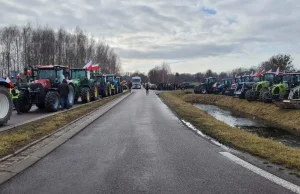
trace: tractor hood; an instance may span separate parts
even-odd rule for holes
[[[219,89],[221,89],[225,87],[225,84],[220,84],[220,85],[216,87]]]
[[[45,88],[50,88],[51,86],[50,80],[48,79],[38,79],[40,80],[36,80],[31,83],[38,83],[43,84],[41,85]]]
[[[79,79],[71,79],[73,80],[69,81],[76,85],[79,85],[80,81]]]

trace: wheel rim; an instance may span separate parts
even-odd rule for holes
[[[0,118],[4,118],[7,114],[9,111],[9,100],[7,96],[3,94],[0,94]]]
[[[54,104],[54,108],[58,108],[59,104],[59,99],[57,95],[55,98]]]
[[[90,101],[90,92],[88,90],[87,95],[87,101]]]
[[[98,96],[98,92],[97,88],[94,88],[94,95],[96,99]]]
[[[70,90],[68,96],[68,100],[70,105],[72,105],[74,101],[74,90],[72,86],[70,86]]]

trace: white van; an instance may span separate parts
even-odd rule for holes
[[[135,76],[136,77],[132,77],[132,89],[141,89],[141,77]]]

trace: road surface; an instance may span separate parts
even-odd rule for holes
[[[46,115],[50,113],[45,110],[42,110],[38,109],[34,104],[31,109],[28,113],[23,113],[20,115],[18,115],[16,110],[13,110],[12,116],[11,117],[7,124],[0,127],[0,132],[1,130],[1,129],[7,126],[14,125],[29,120]],[[74,106],[72,107],[76,107],[82,103],[79,101],[75,103],[77,104],[72,105]]]
[[[133,94],[116,106],[77,135],[21,174],[0,186],[0,193],[64,193],[176,193],[289,193],[290,191],[260,176],[228,159],[220,153],[223,149],[196,135],[183,125],[152,91],[147,97],[144,90],[134,90]]]

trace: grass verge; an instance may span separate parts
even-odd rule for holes
[[[190,122],[205,133],[215,138],[223,144],[234,147],[240,150],[245,151],[259,157],[267,159],[272,162],[276,164],[284,165],[288,168],[292,168],[300,170],[300,150],[289,147],[269,139],[258,137],[257,135],[246,132],[239,129],[235,127],[231,127],[223,122],[217,120],[213,117],[208,114],[204,111],[200,110],[189,103],[184,101],[186,95],[182,92],[165,92],[160,94],[160,96],[167,105],[181,118]]]
[[[113,96],[82,106],[60,113],[32,122],[22,125],[10,130],[0,132],[0,158],[13,153],[17,150],[42,137],[47,135],[64,126],[80,117],[85,115],[92,111],[121,96],[122,94],[117,95]]]
[[[227,96],[210,94],[206,95],[190,94],[185,95],[185,93],[181,92],[177,92],[177,96],[187,102],[194,103],[199,103],[216,105],[220,107],[224,107],[237,112],[247,114],[266,121],[270,124],[274,126],[281,127],[281,128],[290,132],[296,135],[300,135],[300,111],[298,110],[286,109],[282,109],[278,107],[274,104],[268,104],[261,102],[256,101],[254,102],[249,102],[244,99],[240,99]]]

